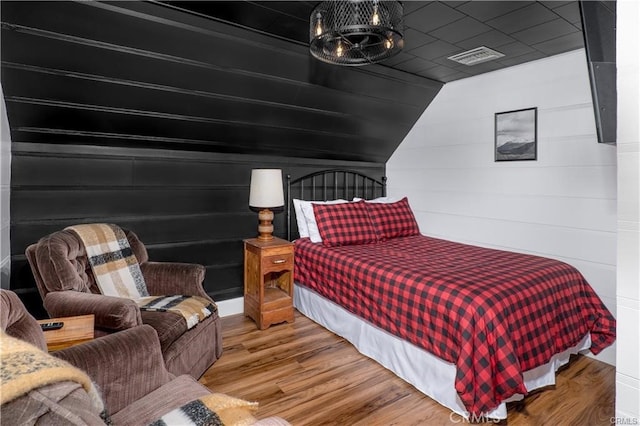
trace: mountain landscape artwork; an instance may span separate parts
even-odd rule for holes
[[[495,161],[530,160],[536,160],[537,150],[537,140],[536,136],[537,124],[537,108],[526,109],[504,112],[495,114]]]

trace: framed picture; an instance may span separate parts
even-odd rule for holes
[[[530,108],[518,110],[496,113],[495,116],[495,161],[537,160],[537,108]]]

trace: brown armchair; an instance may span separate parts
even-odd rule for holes
[[[189,375],[174,376],[165,368],[157,335],[152,327],[144,325],[98,338],[94,340],[54,352],[55,357],[64,360],[87,374],[100,392],[106,413],[114,425],[147,425],[172,410],[194,400],[212,394],[209,390]],[[100,412],[83,386],[75,381],[65,380],[46,380],[47,384],[35,387],[16,398],[2,403],[1,425],[31,424],[40,425],[105,425]],[[16,294],[7,290],[0,290],[0,329],[10,336],[18,338],[46,352],[46,345],[41,327],[28,312]],[[282,426],[290,424],[279,417],[271,417],[255,422],[254,426]]]
[[[108,334],[145,324],[150,325],[158,334],[166,368],[175,375],[189,374],[198,379],[218,358],[222,351],[221,322],[216,312],[191,329],[187,329],[187,324],[183,317],[173,312],[151,312],[141,311],[134,300],[102,295],[98,288],[82,242],[73,231],[62,230],[44,237],[26,249],[26,254],[45,308],[51,318],[90,314],[95,314],[96,336]],[[138,261],[150,295],[189,295],[200,296],[211,300],[202,287],[205,270],[202,265],[192,264],[149,261],[147,251],[144,245],[132,231],[125,231],[129,243]]]

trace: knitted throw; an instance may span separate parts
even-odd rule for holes
[[[131,248],[124,232],[120,227],[112,224],[81,224],[65,228],[76,233],[83,243],[98,286],[102,294],[112,296],[134,299],[149,295],[137,260]]]
[[[187,330],[193,327],[217,310],[216,305],[204,298],[195,296],[174,295],[176,296],[150,296],[135,300],[142,311],[171,311],[181,314],[185,319],[187,323]]]
[[[136,301],[141,310],[148,311],[169,311],[181,314],[185,319],[189,330],[218,309],[211,301],[202,297],[177,295],[150,296],[137,260],[122,229],[115,224],[82,224],[65,228],[76,233],[83,243],[98,286],[102,294],[110,296],[128,298]]]
[[[104,411],[104,405],[95,387],[88,376],[82,371],[63,361],[44,352],[33,345],[10,336],[0,331],[0,381],[1,385],[0,398],[0,404],[6,403],[40,387],[58,382],[69,381],[76,382],[82,385],[89,395],[96,410],[99,414]]]
[[[258,402],[250,402],[219,393],[216,393],[199,398],[175,409],[164,415],[159,419],[150,424],[150,426],[174,426],[172,425],[189,426],[195,425],[202,426],[244,426],[251,425],[257,421],[251,413],[257,410],[258,406]]]

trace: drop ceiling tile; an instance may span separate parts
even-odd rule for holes
[[[456,45],[466,49],[472,49],[481,46],[485,46],[494,49],[498,47],[515,41],[515,39],[503,33],[496,30],[491,30],[486,32],[456,43]]]
[[[403,11],[405,16],[413,12],[418,9],[423,7],[430,3],[432,3],[432,1],[405,1],[401,4],[403,4]]]
[[[548,55],[553,55],[573,50],[579,49],[584,47],[584,41],[582,33],[578,32],[570,34],[540,43],[533,45],[534,48]]]
[[[448,75],[445,76],[440,78],[439,80],[445,83],[451,82],[457,80],[463,79],[471,76],[472,75],[464,72],[456,72],[456,73]]]
[[[416,48],[428,43],[435,41],[436,39],[433,37],[411,28],[408,28],[404,33],[404,43],[405,41],[404,50],[410,50]]]
[[[553,0],[550,0],[546,1],[541,1],[539,2],[551,9],[554,9],[572,3],[577,3],[577,1],[569,1]]]
[[[521,42],[516,41],[506,45],[501,46],[497,50],[504,54],[508,57],[514,57],[523,55],[529,53],[533,52],[534,50],[533,48]]]
[[[460,72],[457,70],[443,66],[437,66],[423,71],[419,73],[419,74],[428,78],[439,80],[446,76],[456,74]]]
[[[400,69],[409,72],[414,73],[431,68],[438,66],[438,65],[430,61],[419,58],[413,58],[413,59],[406,61],[394,66],[394,68]]]
[[[543,53],[535,50],[529,53],[515,57],[500,58],[499,63],[507,66],[511,66],[531,61],[539,59],[548,56]]]
[[[453,8],[455,8],[459,7],[459,6],[469,2],[469,0],[451,1],[447,0],[441,2]]]
[[[442,3],[438,2],[433,2],[411,13],[405,15],[405,26],[413,28],[424,33],[427,33],[440,27],[465,17],[465,15]]]
[[[468,15],[477,19],[483,22],[506,14],[513,11],[527,6],[534,3],[531,1],[471,1],[459,7],[456,9]]]
[[[524,30],[525,29],[557,18],[556,14],[544,6],[538,3],[531,4],[533,5],[528,6],[494,19],[487,21],[487,24],[495,28],[508,34]]]
[[[577,23],[581,22],[581,17],[579,5],[577,2],[572,2],[560,7],[554,8],[553,11],[563,18],[571,23]]]
[[[467,66],[451,60],[446,58],[451,55],[445,55],[447,56],[442,56],[431,60],[433,63],[453,68],[464,70]]]
[[[383,61],[382,64],[389,66],[393,66],[414,58],[416,57],[403,51],[390,58]]]
[[[449,24],[438,29],[430,32],[430,35],[438,39],[454,44],[458,42],[488,31],[492,28],[470,17],[466,17]]]
[[[522,42],[529,45],[539,43],[559,37],[572,33],[577,32],[576,28],[573,25],[562,19],[556,19],[527,29],[522,31],[511,34],[513,37]]]
[[[448,55],[462,51],[459,47],[439,40],[432,43],[427,44],[411,51],[413,55],[429,60],[443,56]]]

